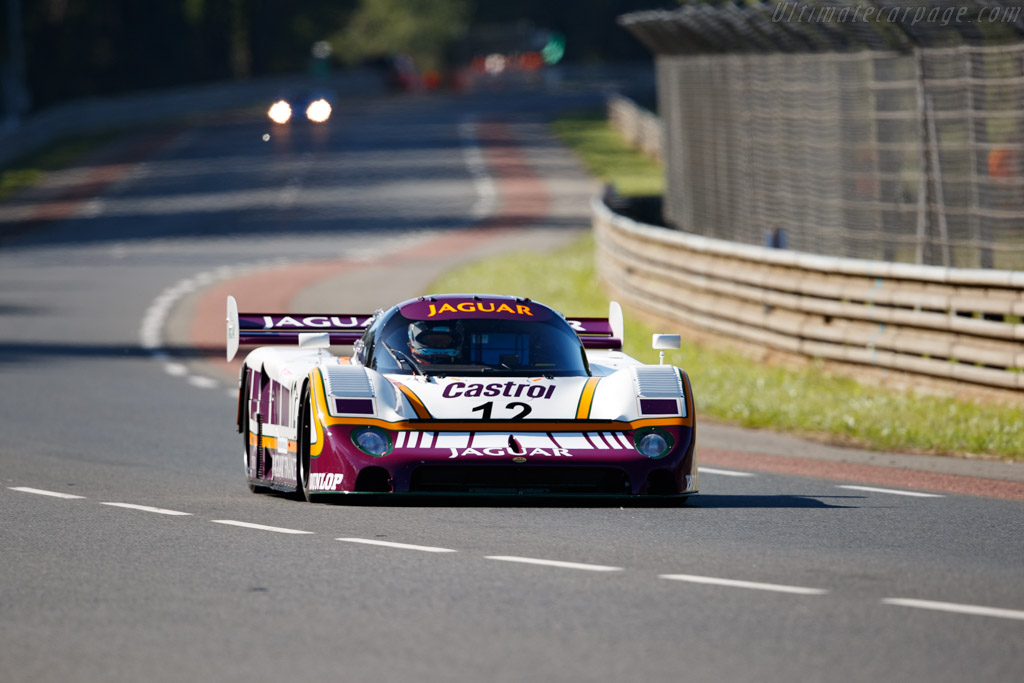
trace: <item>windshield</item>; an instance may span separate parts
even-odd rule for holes
[[[460,318],[437,321],[412,320],[397,312],[386,323],[377,338],[370,365],[383,373],[442,375],[495,374],[511,376],[581,376],[589,374],[583,349],[577,335],[562,319],[555,317],[544,320],[510,320],[487,318]]]

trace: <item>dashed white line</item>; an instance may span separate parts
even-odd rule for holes
[[[622,567],[616,567],[551,560],[511,556],[486,556],[486,559],[546,566],[601,572],[610,572],[623,571]]]
[[[445,548],[393,542],[372,539],[354,538],[337,538],[336,540],[345,542],[381,546],[399,549],[415,550],[426,552],[440,553],[457,552],[456,550]]]
[[[703,473],[728,476],[741,477],[752,477],[756,476],[754,473],[729,470],[723,470],[711,468],[699,467],[699,473]]]
[[[64,499],[84,499],[84,496],[70,494],[26,487],[7,487],[12,490]]]
[[[488,166],[478,142],[477,123],[472,117],[467,117],[458,127],[458,133],[463,146],[464,160],[468,170],[473,180],[477,196],[477,200],[471,210],[473,217],[478,220],[486,218],[492,214],[497,200],[497,192],[494,181],[488,170]]]
[[[192,513],[159,508],[147,506],[128,503],[112,502],[102,502],[103,505],[143,511],[160,514],[176,516],[191,516]]]
[[[746,581],[713,577],[681,574],[665,574],[658,577],[663,579],[722,586],[805,595],[819,595],[828,594],[827,590],[823,589]]]
[[[186,376],[188,373],[188,368],[184,365],[180,363],[171,362],[164,364],[164,369],[167,374],[174,376]]]
[[[211,520],[212,522],[220,524],[235,526],[287,534],[313,534],[314,532],[299,530],[269,526],[239,521],[233,520]]]
[[[934,498],[941,498],[945,496],[937,494],[919,492],[902,490],[896,490],[872,487],[851,485],[837,485],[837,488],[870,492],[907,496],[911,497]]]
[[[895,598],[887,598],[882,600],[883,604],[915,608],[973,615],[994,617],[1017,620],[1024,620],[1024,611],[964,604],[913,599]]]
[[[204,388],[211,389],[220,386],[220,382],[211,378],[199,375],[190,375],[187,380],[190,385],[200,388]]]

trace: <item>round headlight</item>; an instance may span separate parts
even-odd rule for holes
[[[321,123],[328,120],[331,114],[332,110],[331,106],[325,99],[321,98],[314,101],[309,104],[306,110],[307,119],[316,123]]]
[[[355,445],[365,454],[375,457],[383,457],[392,451],[392,443],[389,435],[384,431],[370,427],[356,429],[352,434],[352,439]]]
[[[279,124],[284,124],[291,118],[292,112],[290,105],[285,100],[281,100],[274,103],[268,111],[268,115],[270,119]]]
[[[671,437],[665,431],[650,429],[652,430],[639,431],[636,433],[634,443],[636,450],[643,456],[654,459],[665,457],[671,448]]]

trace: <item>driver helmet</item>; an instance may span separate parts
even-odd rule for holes
[[[463,335],[461,322],[457,321],[418,321],[410,324],[408,329],[409,343],[410,350],[416,360],[423,363],[454,363],[461,352]]]

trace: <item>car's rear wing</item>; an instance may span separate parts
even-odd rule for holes
[[[327,336],[331,345],[350,345],[361,338],[371,318],[372,314],[298,314],[239,312],[234,297],[227,296],[227,360],[232,360],[240,345],[293,345],[301,342],[300,335],[314,334]]]
[[[325,334],[331,345],[350,345],[361,338],[372,317],[370,314],[299,314],[239,312],[234,297],[227,296],[227,360],[232,360],[240,345],[292,345],[301,343],[304,335],[318,335],[322,339]],[[575,318],[566,320],[578,334],[585,349],[621,349],[624,334],[621,307],[615,302],[610,302],[608,318],[586,317]]]
[[[623,344],[624,334],[624,327],[622,311],[620,305],[612,300],[609,305],[609,314],[607,318],[591,317],[578,317],[567,320],[579,336],[585,348],[590,349],[621,350]]]

